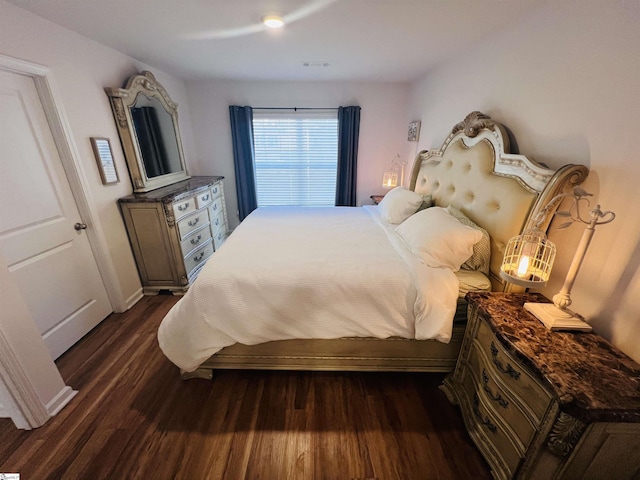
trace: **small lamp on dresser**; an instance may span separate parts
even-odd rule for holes
[[[398,182],[398,174],[394,171],[387,171],[384,173],[382,185],[385,188],[392,188],[397,186]]]
[[[398,178],[400,178],[399,186],[404,186],[404,171],[406,162],[401,160],[400,155],[396,153],[396,155],[392,161],[390,169],[384,173],[383,179],[382,186],[389,189],[398,186]]]
[[[553,304],[537,303],[525,303],[524,307],[543,323],[549,330],[568,330],[591,331],[591,326],[585,322],[583,317],[567,308],[572,304],[570,293],[597,225],[607,224],[614,220],[615,214],[610,211],[603,212],[598,205],[590,211],[588,220],[581,217],[580,204],[588,201],[589,193],[576,186],[571,194],[558,194],[543,208],[535,219],[533,228],[511,239],[507,245],[500,273],[502,278],[509,282],[529,288],[545,286],[550,275],[556,253],[556,246],[547,239],[541,227],[552,208],[567,198],[572,200],[572,206],[569,211],[558,211],[554,214],[569,219],[557,228],[566,228],[576,221],[587,225],[573,259],[562,288],[553,298]]]

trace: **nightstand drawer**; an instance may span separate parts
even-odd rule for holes
[[[178,230],[180,234],[180,238],[183,239],[192,232],[197,229],[205,225],[209,222],[209,217],[207,209],[203,209],[194,213],[183,219],[178,222]]]
[[[496,373],[498,380],[519,399],[521,404],[527,406],[537,425],[541,422],[550,404],[552,397],[531,375],[526,369],[509,354],[484,322],[480,320],[476,338],[480,349],[485,358],[489,359],[490,364]]]
[[[467,370],[462,378],[462,385],[472,413],[469,419],[474,422],[474,426],[469,430],[475,430],[482,440],[480,443],[475,443],[482,449],[488,449],[492,455],[497,455],[500,461],[501,467],[509,472],[509,478],[514,473],[521,460],[521,454],[516,446],[511,440],[509,435],[505,430],[505,426],[495,414],[490,407],[486,405],[484,396],[478,393],[481,388]]]
[[[495,380],[497,373],[483,353],[476,340],[472,346],[469,357],[470,370],[477,377],[476,382],[481,386],[478,390],[484,402],[492,407],[495,413],[513,433],[520,454],[524,454],[535,434],[538,423],[534,425],[527,414],[523,411],[523,407],[516,401],[512,395],[505,390]]]
[[[206,227],[189,234],[185,239],[181,241],[181,248],[183,255],[187,254],[200,246],[204,245],[205,242],[212,237],[210,228]]]
[[[190,253],[185,259],[185,268],[188,274],[196,268],[203,263],[212,255],[214,250],[212,242],[209,241],[206,245]]]

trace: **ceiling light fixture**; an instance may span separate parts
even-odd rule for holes
[[[282,17],[278,15],[272,14],[268,15],[266,15],[262,17],[262,21],[264,25],[270,28],[280,28],[284,25],[284,21]]]

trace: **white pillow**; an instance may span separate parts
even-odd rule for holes
[[[482,239],[482,234],[479,230],[463,225],[444,208],[440,207],[432,207],[414,214],[396,228],[396,232],[403,240],[414,254],[419,257],[423,264],[436,268],[446,267],[456,272],[460,267],[472,254],[474,244]]]
[[[379,204],[379,210],[383,219],[392,224],[399,224],[412,215],[420,208],[423,202],[423,197],[419,194],[403,187],[396,187],[388,192]]]

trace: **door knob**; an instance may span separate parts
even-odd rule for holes
[[[74,229],[78,231],[87,229],[87,224],[78,222],[79,223],[75,223],[74,228]]]

